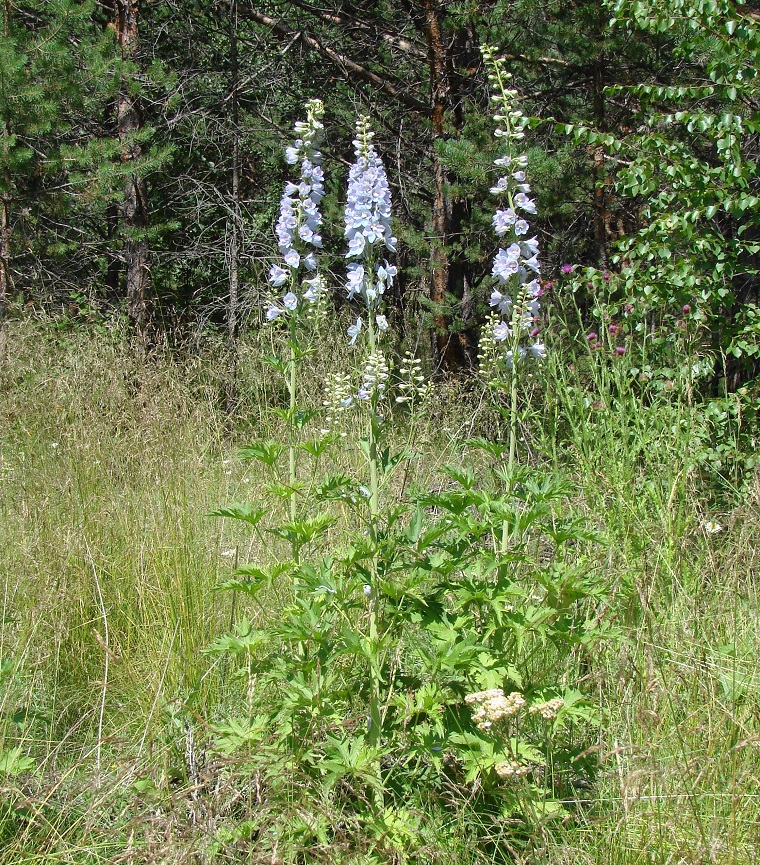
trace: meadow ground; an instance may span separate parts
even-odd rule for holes
[[[542,827],[527,853],[509,849],[508,835],[476,846],[477,829],[452,813],[449,825],[429,825],[394,854],[381,857],[377,849],[346,852],[277,835],[284,821],[298,818],[301,802],[272,799],[241,756],[214,749],[213,724],[257,708],[255,681],[240,676],[227,658],[202,653],[244,613],[256,621],[279,612],[276,591],[261,609],[215,589],[238,561],[263,561],[269,553],[243,525],[207,515],[229,501],[257,500],[265,481],[259,467],[236,458],[240,445],[279,432],[267,408],[282,398],[275,379],[259,362],[264,349],[252,339],[241,343],[235,408],[227,412],[229,385],[217,347],[141,364],[118,335],[25,321],[12,323],[0,378],[0,858],[4,863],[187,862],[492,862],[504,858],[561,865],[751,865],[760,851],[760,627],[758,620],[760,476],[704,470],[693,458],[705,431],[688,401],[605,389],[604,378],[572,379],[573,371],[549,362],[546,403],[525,441],[530,458],[560,467],[574,481],[579,502],[607,540],[598,557],[610,588],[599,614],[621,631],[589,663],[584,687],[602,709],[597,741],[599,774],[566,819]],[[439,467],[462,459],[463,441],[474,432],[492,432],[493,421],[477,389],[439,383],[431,411],[415,428],[414,484],[435,485]],[[311,392],[321,387],[320,358],[315,363]]]

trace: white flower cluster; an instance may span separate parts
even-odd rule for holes
[[[325,390],[325,397],[322,404],[325,409],[325,420],[326,428],[320,431],[324,434],[329,433],[337,415],[341,414],[351,408],[355,404],[350,375],[337,372],[329,374],[327,378]]]
[[[383,355],[380,351],[373,351],[369,356],[364,368],[362,384],[357,395],[357,399],[362,401],[369,400],[375,391],[381,396],[386,388],[386,383],[389,377],[390,373],[389,367]]]
[[[306,104],[307,120],[295,123],[296,138],[293,145],[286,148],[286,161],[291,165],[301,164],[300,182],[287,182],[281,199],[279,217],[275,227],[275,233],[285,266],[273,264],[269,272],[269,283],[276,288],[290,282],[290,290],[281,298],[281,305],[271,304],[266,312],[266,321],[273,321],[282,314],[296,312],[301,300],[311,305],[318,303],[324,292],[326,285],[323,277],[316,273],[318,265],[315,253],[308,247],[322,248],[320,229],[323,220],[319,208],[324,192],[324,177],[321,165],[322,156],[318,148],[323,132],[322,120],[324,109],[322,101],[315,98]],[[313,275],[301,280],[302,298],[296,294],[297,274],[302,267]]]
[[[399,393],[395,399],[396,403],[408,403],[418,399],[424,399],[428,392],[429,387],[422,372],[422,362],[410,352],[406,352],[399,367],[400,381],[397,386]]]
[[[365,301],[370,316],[374,315],[378,330],[382,332],[388,328],[384,315],[378,315],[383,293],[392,285],[398,270],[386,260],[380,260],[376,250],[383,245],[389,252],[395,252],[397,240],[392,234],[390,189],[382,162],[375,149],[369,117],[358,118],[354,143],[356,159],[350,170],[345,213],[345,236],[348,242],[348,250],[345,257],[349,260],[346,285],[349,301],[359,296]],[[353,344],[362,326],[362,321],[360,317],[348,332]]]
[[[509,347],[504,354],[509,367],[529,354],[541,360],[547,351],[538,338],[537,322],[542,291],[539,279],[540,265],[538,260],[539,244],[536,236],[528,238],[530,227],[526,217],[536,213],[536,203],[529,195],[531,189],[526,180],[527,155],[522,154],[517,156],[505,155],[496,159],[495,164],[505,171],[490,190],[492,194],[499,196],[501,203],[492,220],[496,234],[506,245],[497,252],[493,262],[492,274],[496,284],[488,301],[499,317],[490,324],[490,339]],[[494,136],[504,140],[510,150],[513,142],[523,139],[526,119],[514,103],[518,92],[504,86],[510,75],[504,68],[504,61],[494,56],[492,49],[483,47],[483,55],[494,71],[488,76],[494,87],[492,99],[499,106],[494,118],[498,125]],[[524,340],[529,335],[531,341]]]
[[[479,730],[489,730],[494,723],[517,715],[526,702],[521,693],[513,692],[506,697],[501,687],[471,694],[465,697],[465,703],[475,707],[472,718]]]
[[[503,780],[517,779],[527,774],[529,770],[528,766],[515,760],[501,762],[494,767],[496,774]]]
[[[545,702],[532,705],[529,710],[530,715],[539,715],[545,720],[551,720],[555,718],[560,709],[564,706],[564,700],[561,698],[554,698]]]

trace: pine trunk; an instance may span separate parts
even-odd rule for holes
[[[431,84],[433,149],[432,154],[434,173],[433,207],[432,214],[433,241],[431,247],[431,301],[440,308],[447,303],[450,264],[446,247],[448,231],[446,192],[446,175],[435,145],[445,137],[445,109],[451,93],[447,71],[446,52],[436,0],[424,0],[425,28]],[[434,315],[435,335],[435,345],[439,363],[450,368],[458,365],[457,354],[449,330],[449,322],[445,314],[439,311]]]
[[[592,177],[594,185],[594,237],[597,266],[603,270],[607,265],[607,225],[608,221],[606,191],[605,149],[600,145],[592,149]],[[593,106],[595,125],[599,131],[605,131],[604,76],[604,58],[600,57],[594,64],[592,72]]]
[[[144,346],[148,347],[152,344],[153,329],[151,301],[150,252],[145,232],[149,224],[149,212],[146,179],[135,172],[126,175],[121,213],[125,237],[124,250],[127,307],[128,313]],[[134,94],[123,74],[117,104],[117,130],[122,149],[122,160],[127,167],[131,163],[137,163],[142,155],[142,148],[136,137],[143,124],[139,98]],[[130,61],[136,54],[139,42],[138,16],[139,12],[139,0],[115,0],[116,26],[123,61]]]

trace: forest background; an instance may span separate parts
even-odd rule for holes
[[[0,839],[9,861],[326,861],[339,849],[341,861],[460,861],[749,862],[759,842],[755,758],[758,739],[757,449],[760,402],[759,25],[757,4],[702,0],[579,2],[212,2],[208,0],[3,0],[0,45],[0,458],[4,595],[0,692]],[[203,516],[264,482],[233,457],[249,439],[283,434],[268,408],[283,398],[265,360],[274,339],[264,321],[276,248],[272,229],[288,168],[281,154],[310,98],[326,103],[326,218],[339,225],[357,114],[369,114],[391,183],[399,276],[387,301],[397,352],[414,349],[441,399],[415,431],[418,450],[443,455],[414,476],[423,487],[446,461],[459,462],[474,434],[497,440],[504,432],[501,413],[478,383],[478,348],[491,286],[494,141],[483,42],[504,56],[530,121],[525,145],[537,207],[549,363],[532,379],[534,414],[525,409],[523,459],[572,474],[579,502],[608,540],[598,563],[607,576],[607,592],[583,601],[613,620],[617,635],[592,664],[573,656],[599,702],[598,767],[573,781],[584,792],[549,820],[498,823],[466,805],[472,789],[461,786],[456,804],[360,818],[328,795],[316,806],[307,780],[278,793],[242,751],[256,741],[252,728],[220,728],[251,696],[251,676],[200,653],[239,619],[241,603],[213,590],[248,545],[243,534]],[[353,313],[343,288],[343,237],[337,228],[325,233],[333,340],[316,354],[311,387],[318,394]]]

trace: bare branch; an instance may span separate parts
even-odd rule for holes
[[[283,23],[255,10],[250,10],[248,14],[254,20],[271,28],[273,32],[286,39],[293,40],[299,39],[302,43],[325,56],[337,66],[349,81],[353,75],[372,84],[392,98],[396,99],[408,107],[427,114],[429,110],[429,106],[413,97],[400,91],[395,85],[343,54],[323,44],[314,36],[302,30],[296,32]]]

